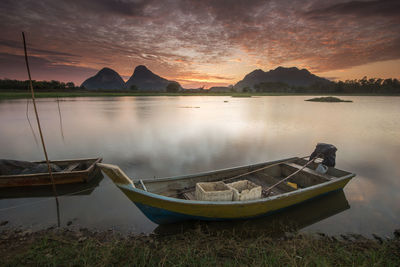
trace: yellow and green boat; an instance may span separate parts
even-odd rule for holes
[[[175,177],[160,178],[151,180],[132,180],[117,166],[109,164],[97,164],[112,180],[116,185],[149,219],[158,224],[164,224],[187,220],[207,220],[211,221],[245,219],[261,217],[341,189],[353,178],[355,174],[332,167],[324,174],[315,171],[319,163],[296,157],[281,160],[225,169],[197,174]],[[221,182],[225,184],[231,184],[239,181],[245,181],[262,188],[261,195],[254,199],[236,200],[206,200],[200,199],[196,191],[199,184]],[[243,190],[243,194],[250,191]]]

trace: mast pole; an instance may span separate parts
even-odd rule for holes
[[[24,47],[25,59],[29,80],[29,84],[35,113],[38,127],[40,135],[42,146],[46,161],[50,178],[52,183],[52,187],[54,195],[56,201],[57,213],[57,217],[58,227],[60,227],[60,223],[59,204],[58,197],[54,180],[46,148],[43,135],[42,132],[39,118],[38,114],[35,100],[35,96],[33,87],[32,82],[29,65],[28,60],[25,37],[24,32],[22,32],[23,41]]]

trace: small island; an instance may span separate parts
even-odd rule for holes
[[[245,98],[252,97],[252,95],[247,93],[234,93],[230,95],[232,96],[230,97]]]
[[[305,101],[320,102],[352,102],[354,101],[348,100],[343,100],[339,98],[330,96],[328,97],[319,97],[305,100]]]

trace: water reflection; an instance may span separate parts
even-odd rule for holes
[[[25,187],[4,188],[0,188],[0,199],[30,198],[36,198],[53,197],[54,193],[51,185],[47,185],[43,186]],[[91,179],[86,183],[65,184],[61,184],[56,186],[57,193],[59,196],[74,195],[79,196],[86,195],[90,195],[100,183],[104,178],[103,173],[99,172]]]
[[[354,103],[325,103],[305,102],[306,96],[294,96],[243,98],[219,97],[140,97],[60,99],[65,144],[60,133],[57,99],[38,99],[38,107],[50,159],[102,157],[105,163],[117,164],[131,177],[145,179],[194,173],[310,154],[318,142],[332,143],[338,147],[337,166],[358,174],[344,189],[351,208],[304,228],[305,231],[320,231],[335,234],[343,232],[389,234],[400,225],[398,218],[400,211],[400,172],[398,166],[398,152],[400,148],[400,97],[346,97]],[[90,195],[61,197],[62,222],[73,220],[83,226],[106,228],[112,227],[123,231],[150,232],[157,226],[146,219],[136,207],[107,179],[103,179]],[[33,161],[43,159],[41,148],[35,144],[25,115],[26,100],[0,101],[0,158]],[[35,225],[42,228],[54,223],[54,205],[52,200],[29,208],[0,214],[0,220],[7,220],[16,225]],[[0,199],[0,208],[33,201],[33,198]],[[33,110],[30,104],[30,119],[34,121]],[[180,108],[186,106],[200,108]]]
[[[154,231],[156,234],[165,235],[181,233],[195,229],[208,232],[220,232],[233,233],[238,236],[242,234],[245,236],[254,235],[256,236],[263,235],[275,237],[279,237],[288,232],[298,231],[304,228],[341,212],[350,208],[349,204],[342,190],[339,190],[310,201],[288,208],[272,215],[257,219],[226,222],[187,222],[158,226]]]

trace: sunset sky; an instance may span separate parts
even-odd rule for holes
[[[0,78],[28,79],[24,65],[21,32],[26,33],[33,80],[49,80],[72,81],[79,85],[103,67],[109,67],[117,71],[124,80],[128,79],[137,65],[145,65],[155,73],[168,79],[179,81],[185,88],[205,87],[234,84],[255,69],[269,70],[280,66],[306,68],[316,75],[335,80],[360,79],[364,76],[386,78],[400,78],[400,0],[371,1],[315,0],[288,1],[284,0],[269,1],[249,0],[170,0],[149,1],[133,0],[35,0],[0,0],[1,17],[0,54]]]

